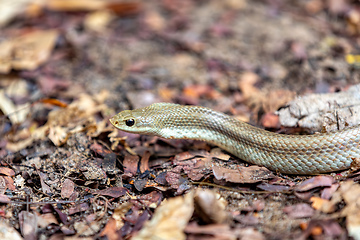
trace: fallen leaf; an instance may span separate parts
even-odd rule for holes
[[[47,179],[48,178],[47,174],[46,174],[42,172],[37,169],[36,169],[38,174],[40,178],[41,187],[42,191],[46,194],[51,194],[53,193],[50,187],[45,183],[44,179]]]
[[[311,197],[310,200],[312,203],[312,207],[317,210],[318,210],[322,209],[325,204],[329,204],[329,200],[324,199],[317,197]]]
[[[50,225],[51,224],[57,225],[60,223],[57,221],[57,217],[51,212],[52,213],[48,213],[38,214],[37,218],[38,220],[38,224],[40,228],[44,228]]]
[[[0,61],[3,64],[10,65],[12,69],[21,70],[33,70],[37,68],[46,61],[49,57],[53,48],[54,48],[58,34],[58,32],[54,30],[38,30],[28,33],[8,41],[14,43],[6,45],[12,47],[7,52],[9,56],[2,55]],[[9,73],[9,67],[6,68],[0,67],[0,69],[5,70],[1,73]],[[7,42],[0,43],[3,45],[7,44]]]
[[[87,203],[77,203],[76,205],[68,209],[68,214],[71,215],[81,212],[85,212],[86,211],[89,209],[89,204]]]
[[[114,218],[110,218],[101,232],[100,235],[102,237],[107,236],[105,237],[109,240],[116,240],[121,239],[119,234],[118,231],[121,228],[117,228],[117,223],[115,219]]]
[[[334,181],[334,180],[332,177],[328,176],[317,176],[307,180],[296,186],[295,190],[300,192],[307,191],[308,191],[315,188],[322,187],[331,187],[331,186]]]
[[[64,198],[68,198],[73,194],[75,185],[74,182],[69,179],[65,179],[62,185],[61,192],[61,197]]]
[[[12,191],[15,191],[16,189],[14,182],[14,181],[11,177],[7,176],[3,176],[3,178],[5,181],[7,188]]]
[[[236,169],[230,169],[217,166],[213,166],[213,173],[216,179],[219,180],[226,180],[227,182],[240,183],[253,183],[260,182],[264,180],[274,178],[274,176],[272,172],[266,168],[264,167],[255,166],[245,167],[240,167],[240,166]]]
[[[129,190],[123,187],[108,187],[110,188],[105,188],[107,189],[93,191],[94,194],[96,194],[108,196],[115,198],[117,198],[125,195],[128,191]]]
[[[360,238],[360,184],[352,181],[347,181],[341,183],[339,188],[337,192],[341,195],[344,200],[346,204],[342,211],[342,215],[346,216],[346,225],[348,232],[349,236],[353,237],[355,240],[359,240]]]
[[[285,207],[283,210],[289,217],[294,219],[298,218],[302,218],[311,217],[314,215],[315,211],[314,209],[309,206],[311,205],[304,203],[300,203],[302,204],[297,204]]]
[[[323,189],[321,193],[321,197],[322,199],[326,199],[329,200],[336,191],[338,189],[339,185],[339,183],[335,183],[330,186],[332,187],[327,187]]]
[[[292,187],[288,186],[281,185],[275,184],[271,184],[264,182],[259,184],[258,183],[257,188],[267,191],[274,192],[281,192],[288,191],[292,189]]]
[[[200,235],[211,236],[206,239],[237,239],[236,237],[236,233],[232,230],[228,224],[217,224],[199,225],[195,223],[192,223],[187,226],[186,225],[185,231],[189,236],[194,235],[196,240],[196,236]]]
[[[4,221],[0,221],[0,239],[17,240],[23,240],[23,239],[18,231],[14,228],[9,225]]]
[[[301,223],[300,226],[303,230],[307,230],[309,233],[309,235],[317,236],[321,235],[323,231],[321,227],[319,226],[311,226],[310,228],[308,223]]]
[[[0,194],[0,203],[10,203],[10,198],[7,196],[3,194]]]
[[[149,10],[151,11],[146,11],[144,18],[144,22],[151,30],[156,31],[161,31],[165,28],[166,24],[166,22],[163,16],[156,11],[153,11]]]
[[[184,230],[193,213],[194,209],[193,199],[194,191],[192,191],[183,196],[172,198],[164,202],[156,209],[154,214],[151,220],[145,223],[144,227],[140,230],[138,234],[131,239],[136,240],[159,239],[186,240]]]
[[[9,22],[14,18],[24,13],[29,4],[33,2],[33,0],[25,0],[19,1],[7,0],[4,0],[0,1],[0,25],[1,27],[5,25]],[[0,46],[0,50],[1,52],[1,48]],[[5,239],[7,238],[2,238]]]
[[[140,163],[140,172],[143,173],[148,170],[148,171],[150,170],[149,165],[149,161],[151,154],[149,151],[145,151],[145,152],[142,157]]]
[[[96,0],[79,0],[75,1],[69,0],[49,0],[47,1],[46,2],[46,7],[51,10],[56,11],[88,11],[97,10],[105,8],[105,7],[107,3],[106,1]]]
[[[2,174],[8,176],[15,176],[15,172],[11,169],[6,167],[0,167],[0,174]]]
[[[84,25],[86,28],[88,30],[100,33],[105,32],[108,25],[114,18],[114,16],[110,11],[106,10],[100,10],[88,14],[85,18],[84,21]]]
[[[264,115],[263,116],[261,119],[261,125],[265,127],[266,128],[276,128],[274,129],[280,128],[281,125],[279,121],[279,116],[274,114],[274,113],[269,112]]]
[[[209,190],[204,190],[199,189],[195,192],[194,201],[195,211],[200,217],[203,221],[209,224],[214,223],[224,223],[229,220],[229,216],[225,209],[227,204],[226,201],[213,191]]]
[[[0,89],[0,109],[4,114],[8,116],[10,120],[13,125],[21,123],[26,119],[30,111],[30,104],[28,103],[23,104],[19,105],[15,105],[12,100],[5,95],[5,93],[4,89]]]
[[[20,228],[21,232],[24,237],[24,239],[37,239],[37,226],[38,224],[37,215],[33,213],[25,211],[21,211],[19,214],[19,220]]]
[[[91,215],[87,215],[86,219],[80,221],[76,221],[73,226],[74,226],[74,229],[78,232],[76,233],[80,235],[86,237],[91,236],[97,233],[101,228],[101,224],[99,221],[95,221],[95,214],[89,214]]]
[[[125,174],[131,174],[131,176],[137,175],[136,174],[138,169],[139,157],[140,156],[134,155],[136,156],[127,154],[124,159],[123,162],[124,170]]]
[[[322,237],[327,238],[334,239],[344,234],[344,232],[338,222],[335,221],[331,219],[315,219],[309,221],[311,222],[307,223],[301,223],[300,226],[304,231],[305,232],[301,235],[300,239],[308,239],[310,235],[314,236],[314,237],[322,235],[325,235]]]

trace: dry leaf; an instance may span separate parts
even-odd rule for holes
[[[315,211],[313,208],[311,208],[309,204],[304,203],[300,203],[300,204],[293,205],[285,207],[283,210],[284,212],[288,214],[289,217],[294,219],[299,218],[311,217],[314,215]]]
[[[164,239],[181,240],[185,240],[186,238],[184,230],[192,215],[194,210],[194,205],[193,200],[194,192],[192,191],[183,196],[176,197],[163,202],[156,210],[154,214],[152,219],[148,222],[146,222],[144,227],[137,235],[132,238],[132,240]]]
[[[77,1],[69,0],[48,0],[46,4],[46,7],[54,11],[89,11],[102,9],[106,6],[107,2],[108,1],[96,0],[75,0]]]
[[[28,115],[30,111],[30,105],[31,104],[27,103],[20,105],[15,105],[5,94],[5,93],[4,89],[0,89],[0,108],[3,113],[8,116],[12,124],[17,124],[21,123],[25,120]]]
[[[339,192],[342,196],[346,204],[345,208],[342,210],[342,214],[346,216],[346,225],[349,235],[350,236],[354,238],[356,240],[360,240],[360,184],[356,183],[352,181],[348,181],[340,184]]]
[[[25,211],[21,211],[19,214],[19,218],[20,228],[21,232],[24,237],[24,239],[37,239],[37,215],[33,213]]]
[[[105,31],[109,23],[114,19],[114,15],[109,11],[105,10],[100,10],[102,11],[97,11],[89,14],[85,17],[84,22],[84,26],[89,30],[100,33]]]
[[[64,198],[69,198],[74,191],[74,186],[75,186],[74,182],[69,179],[65,179],[62,185],[61,192],[61,197]]]
[[[271,171],[264,167],[255,166],[245,167],[240,167],[239,165],[238,169],[230,169],[217,166],[213,166],[213,173],[216,179],[220,180],[224,179],[226,181],[236,183],[254,183],[262,181],[266,179],[269,179],[274,177],[273,173]]]
[[[15,17],[19,15],[25,11],[27,7],[34,0],[1,0],[0,3],[0,27],[5,25],[6,24]]]
[[[153,11],[149,10],[151,11],[146,11],[144,18],[144,21],[146,25],[154,31],[161,31],[165,28],[166,24],[166,22],[162,15],[160,15],[157,11]]]
[[[194,199],[195,210],[196,212],[204,222],[209,223],[218,223],[216,224],[224,223],[229,219],[229,215],[228,214],[225,210],[227,204],[225,200],[222,198],[220,198],[220,195],[215,193],[214,191],[208,190],[197,189]]]
[[[3,50],[0,54],[0,73],[9,73],[11,69],[22,70],[33,70],[46,61],[49,57],[51,52],[54,47],[56,40],[58,36],[58,32],[54,30],[38,30],[23,35],[17,38],[5,41],[1,43],[0,47],[3,47],[7,50]]]
[[[14,229],[16,228],[11,227],[2,220],[1,222],[0,220],[0,239],[15,240],[21,240],[23,239],[17,230]]]
[[[311,205],[314,209],[318,210],[322,209],[325,204],[329,204],[329,200],[324,199],[317,197],[311,197],[310,200],[312,203],[312,205]]]

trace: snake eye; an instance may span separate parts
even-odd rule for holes
[[[127,119],[126,121],[125,119],[125,124],[129,127],[133,126],[135,124],[135,120],[133,119]]]

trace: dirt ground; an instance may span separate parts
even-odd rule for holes
[[[173,0],[128,2],[68,1],[49,0],[41,3],[30,0],[20,6],[12,5],[16,13],[6,21],[0,20],[0,107],[2,114],[0,129],[0,203],[1,226],[0,237],[13,239],[253,239],[360,239],[360,208],[357,203],[360,192],[358,172],[341,172],[312,176],[286,175],[249,164],[213,146],[200,141],[184,140],[170,140],[121,132],[111,125],[108,119],[122,110],[139,108],[158,102],[172,102],[182,104],[206,106],[257,126],[276,132],[300,134],[319,130],[281,126],[275,112],[286,105],[297,96],[341,92],[360,82],[360,5],[358,1],[346,0],[267,1],[225,0]]]

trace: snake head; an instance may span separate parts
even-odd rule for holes
[[[154,127],[151,127],[151,123],[147,120],[146,115],[147,114],[144,114],[145,109],[143,108],[144,109],[129,110],[125,110],[117,114],[111,118],[109,120],[111,124],[120,130],[131,133],[154,135],[153,131]]]

